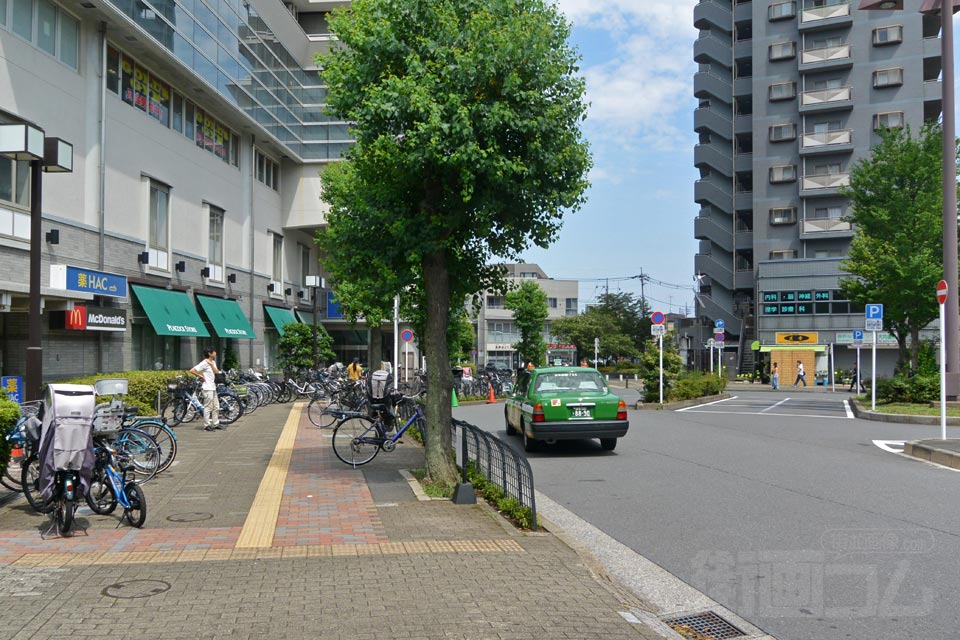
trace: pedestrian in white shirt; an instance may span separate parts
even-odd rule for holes
[[[802,383],[804,387],[808,386],[805,380],[805,371],[804,366],[802,362],[798,360],[797,363],[797,376],[795,381],[792,387],[797,387],[799,383]]]
[[[209,347],[204,350],[204,359],[188,372],[201,379],[204,410],[204,431],[211,431],[215,429],[223,429],[219,422],[219,404],[215,375],[220,373],[215,361],[217,353],[215,349]]]

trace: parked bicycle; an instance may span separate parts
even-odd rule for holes
[[[118,504],[123,507],[122,519],[126,519],[131,526],[139,528],[145,523],[147,510],[145,496],[140,486],[127,478],[127,473],[133,470],[133,463],[128,456],[106,445],[101,445],[95,449],[95,464],[86,498],[86,502],[93,512],[102,515],[108,515],[114,512]]]
[[[392,416],[386,408],[376,410],[373,416],[363,413],[348,411],[338,411],[336,424],[332,437],[333,449],[336,457],[346,464],[356,467],[369,463],[382,450],[389,453],[395,450],[397,442],[410,427],[416,425],[422,432],[425,422],[425,418],[415,397],[401,394],[397,392],[389,392],[388,403],[399,404],[406,402],[412,408],[412,412],[403,424],[393,435],[389,435],[395,425],[390,423],[388,415]]]

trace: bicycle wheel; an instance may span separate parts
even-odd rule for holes
[[[334,452],[338,459],[351,466],[359,466],[370,462],[379,452],[382,439],[382,432],[378,424],[367,416],[362,416],[344,419],[338,424],[333,433],[332,439]]]
[[[170,398],[164,405],[160,413],[161,416],[169,426],[174,427],[180,424],[182,417],[182,411],[178,417],[177,410],[181,403],[181,401],[173,398]]]
[[[123,514],[130,525],[136,528],[142,527],[146,518],[146,502],[144,494],[141,488],[136,484],[131,482],[125,486],[124,491],[131,506],[125,509]]]
[[[218,396],[220,407],[219,420],[221,425],[228,425],[234,423],[237,419],[243,415],[243,406],[236,397],[228,394]]]
[[[337,418],[329,411],[332,409],[339,409],[339,405],[333,403],[329,397],[321,397],[317,396],[312,399],[308,405],[307,410],[307,414],[308,418],[313,425],[319,428],[324,428],[332,426],[335,422]]]
[[[58,529],[61,535],[66,534],[70,532],[74,524],[75,504],[74,500],[62,495],[56,504],[56,514]]]
[[[41,495],[39,487],[40,473],[40,467],[37,455],[34,452],[23,464],[21,470],[21,488],[28,502],[33,509],[40,513],[48,513],[52,510],[52,506],[46,504]]]
[[[99,473],[92,478],[86,496],[86,501],[91,510],[98,515],[110,515],[116,508],[118,501],[110,482],[103,473]]]
[[[141,484],[150,480],[156,475],[161,457],[158,445],[148,434],[135,428],[129,428],[121,431],[115,447],[119,453],[129,458],[131,469],[138,478],[135,482]]]
[[[161,472],[167,469],[173,462],[177,454],[178,449],[176,436],[172,430],[166,425],[160,422],[154,421],[138,421],[131,426],[144,432],[152,438],[156,443],[159,449],[160,458],[157,473]]]

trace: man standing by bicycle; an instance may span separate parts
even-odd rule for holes
[[[204,431],[211,431],[225,428],[220,425],[219,418],[219,403],[215,375],[220,373],[215,361],[217,353],[215,349],[209,347],[204,350],[204,359],[188,372],[202,380],[202,390],[204,410]]]

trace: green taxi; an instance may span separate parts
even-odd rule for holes
[[[538,449],[540,444],[570,439],[599,438],[602,449],[614,450],[618,439],[626,435],[629,426],[626,404],[609,390],[602,374],[595,369],[584,367],[549,367],[521,371],[514,391],[506,402],[505,411],[506,430],[508,435],[520,432],[526,452]]]

